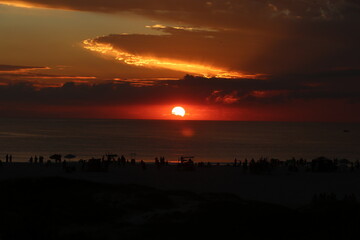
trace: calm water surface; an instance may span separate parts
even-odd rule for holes
[[[100,157],[104,154],[109,153],[123,154],[129,157],[135,152],[137,160],[151,161],[157,156],[164,156],[169,160],[177,160],[180,155],[194,155],[196,161],[229,162],[236,158],[241,159],[245,158],[272,157],[284,160],[293,157],[309,159],[320,156],[347,158],[351,160],[360,159],[360,124],[356,123],[295,123],[273,122],[237,122],[215,121],[167,121],[145,120],[84,120],[14,119],[0,119],[0,159],[4,160],[4,156],[8,153],[13,155],[15,161],[27,161],[30,156],[39,155],[47,156],[57,153],[65,155],[70,153],[77,155],[77,159],[95,157]]]

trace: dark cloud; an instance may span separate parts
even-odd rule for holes
[[[70,81],[75,82],[82,82],[87,83],[98,82],[96,77],[92,76],[78,76],[70,75],[48,74],[44,74],[42,70],[50,70],[50,68],[48,67],[24,66],[10,65],[0,65],[0,85],[12,85],[18,83],[25,83],[29,84],[38,88],[49,87],[58,87],[65,83]]]
[[[342,99],[352,101],[359,101],[360,97],[360,70],[342,70],[319,74],[298,76],[299,75],[277,76],[265,80],[255,79],[225,79],[196,77],[189,75],[179,80],[157,80],[144,81],[150,83],[139,87],[138,81],[132,82],[128,80],[108,81],[96,84],[69,82],[59,87],[45,87],[39,88],[30,82],[20,82],[0,87],[0,98],[1,102],[48,104],[70,105],[74,104],[83,105],[109,105],[160,104],[182,101],[193,104],[229,104],[241,106],[251,104],[284,103],[299,99],[303,100],[322,99]]]
[[[200,106],[205,109],[211,106],[218,111],[222,109],[231,109],[232,115],[219,119],[243,119],[235,113],[247,111],[248,116],[253,116],[252,120],[295,120],[314,120],[329,120],[350,121],[354,118],[360,120],[360,116],[357,110],[360,105],[360,72],[356,70],[340,70],[311,75],[290,75],[274,76],[266,80],[256,79],[225,79],[196,77],[189,75],[179,80],[148,80],[146,85],[139,86],[138,81],[124,80],[110,80],[95,84],[70,82],[58,87],[39,86],[30,82],[19,82],[0,86],[0,106],[2,116],[20,116],[26,112],[26,116],[39,116],[38,110],[44,116],[53,116],[88,117],[101,117],[104,112],[98,113],[102,109],[123,107],[128,110],[122,110],[122,117],[129,117],[131,112],[137,110],[139,105],[152,109],[152,106],[159,106],[177,104],[181,103],[190,106]],[[209,116],[216,118],[214,112]],[[107,111],[108,115],[115,110]],[[305,115],[301,118],[300,112]],[[144,117],[140,114],[135,117]]]
[[[358,43],[360,39],[360,32],[355,30],[353,26],[360,24],[360,17],[353,19],[305,20],[282,20],[278,22],[263,22],[259,27],[255,27],[248,31],[241,27],[229,29],[220,29],[212,30],[166,27],[158,26],[152,28],[162,31],[165,35],[121,34],[113,34],[92,39],[90,42],[94,44],[107,44],[119,51],[127,52],[139,57],[150,56],[159,59],[167,59],[220,67],[229,71],[235,71],[248,74],[280,74],[321,72],[341,68],[360,68],[359,58],[360,50]]]
[[[35,6],[53,8],[112,13],[123,12],[131,12],[163,19],[195,25],[220,26],[228,28],[230,26],[246,26],[250,23],[253,26],[259,23],[253,20],[266,20],[279,18],[294,19],[308,19],[317,20],[321,19],[326,20],[358,17],[360,6],[357,0],[332,0],[334,1],[322,0],[315,1],[309,0],[230,0],[226,1],[220,0],[122,0],[94,0],[82,1],[60,0],[29,0],[15,1],[3,0],[0,2],[11,4],[25,4]]]
[[[29,66],[24,66],[8,65],[1,65],[0,63],[0,73],[3,72],[21,72],[33,70],[45,69],[49,69],[47,67],[43,67]]]

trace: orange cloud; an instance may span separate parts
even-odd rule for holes
[[[102,80],[98,80],[97,77],[91,76],[85,76],[63,75],[59,75],[45,74],[39,73],[42,71],[52,69],[48,67],[25,66],[11,65],[0,65],[0,85],[6,85],[23,82],[27,82],[33,84],[37,89],[41,88],[50,87],[60,87],[65,83],[71,81],[71,82],[86,83],[99,82]]]
[[[41,75],[35,75],[33,76],[25,76],[25,78],[32,79],[52,79],[69,80],[74,80],[72,81],[81,80],[86,80],[97,79],[96,77],[86,76],[63,76],[49,75],[45,76]]]
[[[253,91],[248,95],[253,96],[259,98],[267,98],[279,96],[285,96],[289,95],[289,91],[287,90],[255,90],[257,91]]]
[[[230,93],[226,93],[222,90],[217,90],[212,92],[210,97],[207,98],[207,101],[211,103],[212,102],[216,103],[231,104],[238,103],[240,100],[240,98],[237,91],[233,91]]]
[[[128,64],[142,66],[153,66],[169,69],[183,69],[190,73],[197,73],[205,70],[205,75],[234,76],[263,73],[268,74],[275,74],[324,71],[340,67],[359,68],[358,58],[360,51],[357,46],[360,39],[359,31],[355,28],[360,22],[360,6],[358,1],[354,0],[324,1],[314,1],[310,0],[294,1],[275,0],[269,1],[239,0],[212,0],[141,0],[101,1],[97,0],[79,1],[60,0],[56,1],[42,0],[24,0],[20,1],[0,0],[0,4],[27,7],[43,7],[48,8],[111,13],[128,12],[155,20],[160,23],[149,27],[162,31],[166,34],[157,37],[137,34],[128,36],[114,35],[93,39],[96,43],[109,44],[121,55],[121,59]],[[183,27],[168,28],[162,22],[179,24]],[[214,31],[199,31],[199,29],[211,29]],[[103,47],[98,45],[98,52]],[[188,64],[195,65],[189,68]]]
[[[16,1],[0,1],[0,4],[11,6],[17,7],[28,8],[39,8],[43,7],[42,5],[31,3],[29,3],[25,1],[18,1],[14,0]]]
[[[250,77],[251,76],[234,71],[229,71],[224,69],[211,66],[181,61],[174,59],[164,59],[153,56],[144,56],[132,54],[128,52],[119,49],[115,49],[111,44],[106,44],[97,42],[94,40],[83,40],[84,48],[89,50],[97,52],[111,56],[118,60],[127,64],[141,67],[158,68],[162,68],[194,74],[198,74],[207,77],[230,78]]]

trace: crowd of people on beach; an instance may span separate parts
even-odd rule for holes
[[[42,156],[37,157],[37,156],[36,154],[34,158],[31,156],[29,159],[29,163],[44,163],[44,157]]]
[[[284,169],[290,172],[306,171],[317,172],[325,172],[342,171],[360,169],[360,161],[358,160],[353,162],[346,159],[331,159],[323,157],[319,157],[311,160],[293,158],[283,161],[273,158],[264,158],[262,157],[256,160],[253,158],[249,160],[246,158],[243,160],[234,159],[233,163],[196,162],[193,160],[194,156],[180,156],[177,162],[175,161],[169,163],[164,156],[155,157],[153,162],[146,162],[143,160],[138,161],[133,157],[127,159],[124,155],[110,154],[106,154],[99,158],[93,158],[86,160],[83,159],[70,161],[65,158],[60,154],[54,154],[46,160],[44,156],[39,155],[31,156],[28,161],[29,164],[44,164],[45,166],[49,166],[53,163],[62,165],[65,170],[69,171],[71,165],[71,170],[75,172],[74,163],[79,163],[81,171],[107,171],[109,167],[139,166],[144,170],[146,170],[148,165],[154,165],[159,168],[171,165],[184,170],[194,170],[197,168],[204,168],[224,166],[229,166],[241,169],[244,173],[261,174],[269,174],[275,170],[280,169]],[[5,159],[5,163],[13,163],[13,156],[10,154],[6,154]],[[2,162],[0,159],[0,165]]]
[[[11,163],[13,159],[13,158],[11,154],[6,154],[5,159],[6,163],[10,162]]]
[[[348,203],[357,203],[357,198],[355,194],[353,193],[344,195],[343,198],[339,198],[335,193],[321,193],[319,194],[314,194],[311,203],[313,204],[336,203],[340,201]]]

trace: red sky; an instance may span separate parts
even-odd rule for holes
[[[208,1],[198,0],[144,0],[68,1],[30,0],[22,1],[0,0],[0,31],[2,35],[0,42],[0,117],[56,117],[101,118],[172,119],[171,108],[178,105],[184,106],[188,112],[184,119],[203,120],[292,121],[359,121],[359,83],[360,77],[359,46],[360,34],[356,27],[360,22],[360,4],[354,0],[317,1],[251,0]]]

